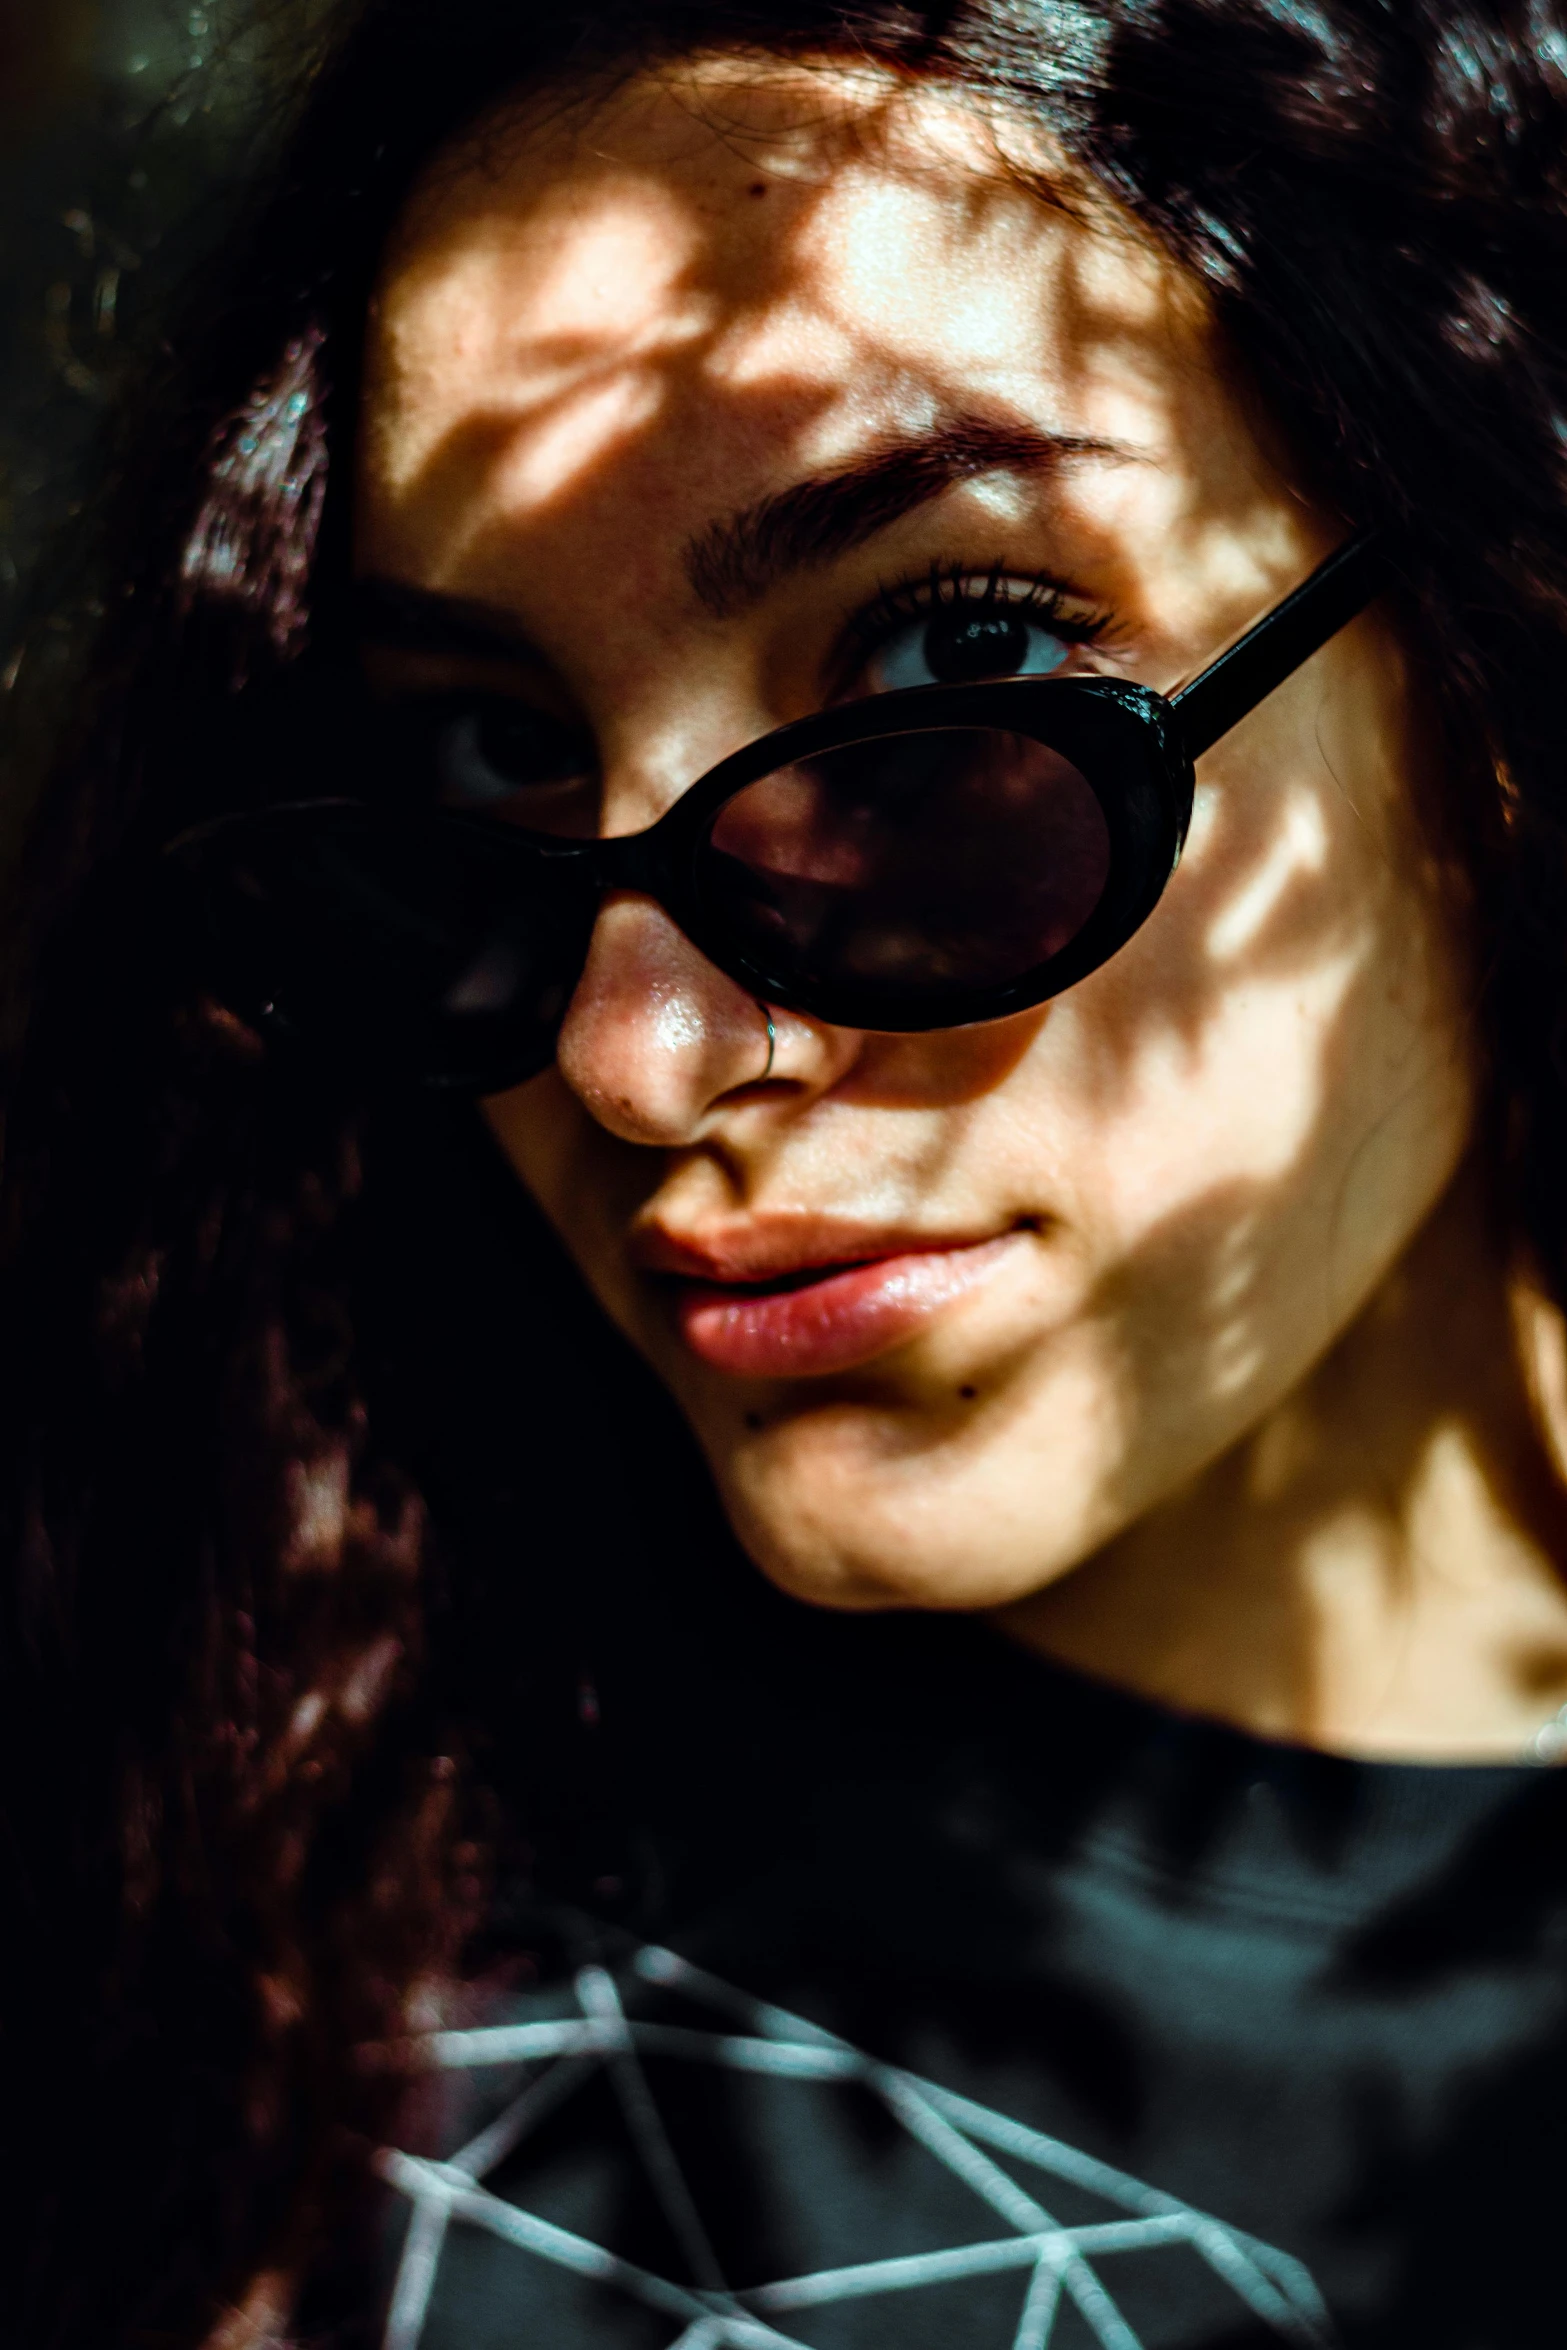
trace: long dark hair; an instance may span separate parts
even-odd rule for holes
[[[1567,788],[1560,707],[1567,646],[1567,10],[1547,0],[937,0],[441,0],[367,0],[311,69],[282,157],[144,391],[114,466],[87,686],[40,799],[11,914],[0,1378],[0,1506],[9,1561],[0,1663],[5,1989],[1,2009],[13,2337],[35,2349],[199,2344],[272,2273],[302,2332],[350,2322],[353,2265],[327,2261],[396,2075],[361,2052],[395,2046],[413,1990],[459,1969],[510,1841],[525,1833],[541,1876],[604,1878],[582,1593],[664,1513],[720,1542],[661,1400],[606,1337],[460,1114],[362,1103],[267,1051],[191,986],[150,911],[146,857],[190,804],[191,766],[168,748],[192,703],[243,699],[302,659],[330,660],[341,618],[359,328],[379,249],[408,184],[432,151],[514,86],[581,84],[645,60],[711,48],[861,58],[991,93],[1029,112],[1206,285],[1241,364],[1330,507],[1386,533],[1410,647],[1446,746],[1444,812],[1473,870],[1498,1199],[1556,1296],[1567,1297]],[[613,1475],[582,1475],[584,1395],[639,1506],[616,1516]]]

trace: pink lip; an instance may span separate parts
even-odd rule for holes
[[[819,1375],[857,1367],[896,1346],[987,1277],[1016,1236],[1009,1234],[977,1243],[893,1254],[848,1265],[822,1267],[818,1276],[784,1289],[747,1288],[690,1280],[681,1282],[676,1309],[678,1325],[686,1345],[710,1366],[737,1376],[771,1378]]]

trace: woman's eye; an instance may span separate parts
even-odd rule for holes
[[[1048,675],[1064,664],[1074,648],[1035,614],[997,602],[967,609],[960,603],[937,610],[894,631],[872,653],[865,666],[869,690],[878,693],[919,686],[1007,677]]]
[[[476,811],[512,814],[525,823],[542,820],[544,805],[593,783],[595,766],[593,746],[579,729],[521,702],[494,699],[463,705],[451,711],[436,730],[433,749],[437,797],[444,805]]]

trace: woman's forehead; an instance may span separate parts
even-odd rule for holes
[[[992,126],[941,89],[899,91],[892,100],[812,76],[813,113],[797,79],[785,84],[766,129],[726,124],[711,90],[700,113],[689,88],[646,78],[590,114],[518,126],[503,146],[497,132],[467,160],[448,159],[418,194],[388,256],[371,335],[370,397],[386,487],[418,468],[461,418],[487,417],[491,440],[541,433],[561,460],[565,441],[625,430],[657,406],[677,429],[745,435],[770,401],[813,414],[826,435],[875,403],[887,414],[978,397],[1067,400],[1113,381],[1123,401],[1159,382],[1175,344],[1189,347],[1203,320],[1173,269],[1146,239],[1047,204],[999,155]]]
[[[602,86],[506,101],[434,158],[412,192],[392,237],[393,254],[462,229],[491,197],[504,210],[568,181],[581,186],[618,171],[680,185],[699,205],[705,196],[724,202],[762,177],[772,190],[819,191],[854,169],[888,170],[944,185],[1021,176],[1056,185],[1083,210],[1104,202],[1036,123],[951,83],[895,76],[878,68],[717,57],[651,69]]]

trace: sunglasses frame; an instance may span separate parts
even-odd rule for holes
[[[1385,564],[1371,532],[1354,537],[1186,687],[1168,697],[1147,686],[1108,677],[1012,678],[901,689],[794,721],[737,750],[695,781],[652,826],[634,835],[581,839],[535,833],[461,810],[387,808],[353,797],[310,798],[222,815],[181,833],[163,854],[186,867],[259,827],[302,831],[355,812],[450,839],[457,831],[482,838],[488,860],[515,861],[532,886],[550,866],[593,913],[609,890],[652,896],[707,959],[759,1000],[842,1026],[888,1033],[925,1033],[977,1024],[1035,1007],[1092,974],[1124,946],[1153,911],[1178,863],[1191,817],[1195,760],[1369,603],[1385,584]],[[1082,929],[1058,954],[1006,984],[944,990],[938,1010],[895,985],[843,982],[817,987],[747,951],[728,935],[704,888],[703,867],[718,812],[748,786],[801,760],[903,735],[977,729],[1018,735],[1071,761],[1095,795],[1109,832],[1110,862],[1104,893]],[[498,1091],[543,1067],[541,1028],[531,1025],[529,1047],[482,1069],[447,1075],[427,1064],[409,1072],[426,1084]],[[289,1029],[286,1016],[237,975],[230,996],[256,999],[238,1007],[267,1028]],[[208,937],[221,955],[222,932],[212,920]]]

